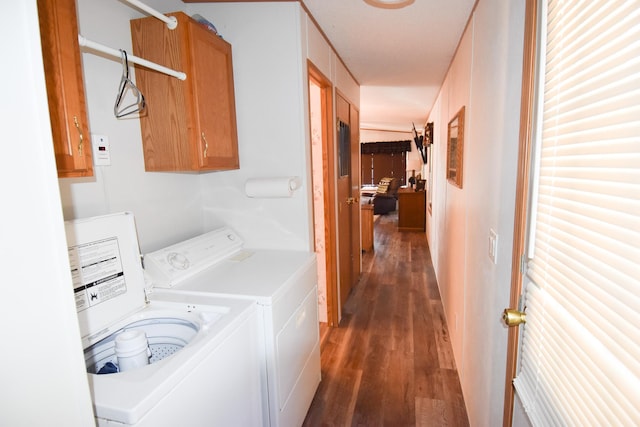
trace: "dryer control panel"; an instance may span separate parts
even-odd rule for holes
[[[239,236],[228,227],[224,227],[145,255],[144,260],[145,270],[151,278],[154,286],[169,288],[173,287],[187,278],[223,260],[233,256],[242,249],[243,242]]]

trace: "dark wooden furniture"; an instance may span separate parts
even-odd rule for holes
[[[401,189],[398,193],[398,229],[404,231],[404,230],[425,231],[426,209],[426,191],[414,191],[410,189]]]
[[[361,207],[361,243],[362,251],[367,252],[373,250],[374,246],[374,212],[372,204],[362,204]]]

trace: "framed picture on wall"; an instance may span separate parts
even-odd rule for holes
[[[425,125],[424,132],[424,138],[423,145],[426,146],[433,144],[434,124],[433,122],[430,122]]]
[[[464,105],[451,120],[448,125],[447,148],[447,167],[446,172],[448,181],[457,187],[462,188],[463,168],[464,131],[464,118],[465,108]]]

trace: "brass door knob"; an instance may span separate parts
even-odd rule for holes
[[[350,205],[354,204],[355,202],[356,204],[356,199],[352,197],[348,197],[350,198],[347,198],[346,203]]]
[[[505,309],[502,316],[503,320],[507,326],[511,327],[513,326],[517,326],[523,323],[526,323],[526,313],[513,309]]]

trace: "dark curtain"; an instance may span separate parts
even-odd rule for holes
[[[401,185],[406,185],[406,152],[411,150],[411,140],[406,141],[384,142],[365,143],[361,144],[361,181],[363,185],[377,185],[383,177],[393,177],[400,180]]]
[[[373,163],[374,155],[370,154],[361,154],[361,185],[374,185],[374,181],[373,170],[374,172]]]
[[[377,154],[381,153],[390,154],[392,153],[397,154],[402,154],[408,151],[411,151],[411,140],[405,140],[401,141],[378,142],[362,143],[361,146],[361,154]]]

